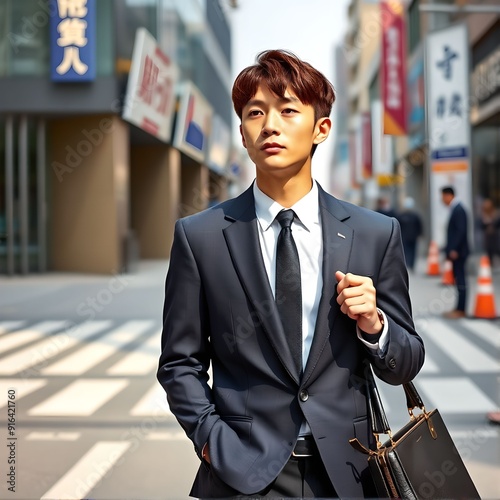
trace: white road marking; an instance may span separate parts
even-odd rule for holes
[[[435,319],[429,319],[421,324],[420,328],[426,331],[427,335],[466,373],[478,373],[491,372],[495,373],[500,372],[500,361],[484,352],[471,341],[465,338],[442,321]]]
[[[26,436],[25,440],[36,441],[77,441],[81,436],[81,432],[51,432],[49,431],[45,432],[37,431],[33,431]]]
[[[460,321],[470,330],[474,333],[473,334],[478,336],[487,342],[495,348],[500,349],[500,329],[498,325],[490,321],[485,320],[461,319]]]
[[[42,496],[42,500],[61,498],[69,500],[86,498],[88,493],[105,477],[131,445],[131,442],[123,441],[103,441],[97,443],[58,481]]]
[[[21,372],[35,365],[46,362],[51,358],[85,340],[92,335],[110,326],[112,321],[89,321],[63,332],[57,334],[5,357],[0,364],[0,375],[10,375]],[[60,322],[64,324],[68,322]]]
[[[148,341],[141,345],[134,351],[124,357],[119,361],[108,369],[106,373],[110,375],[145,375],[157,369],[160,352],[160,347],[159,332],[158,335],[153,335]]]
[[[113,380],[103,379],[93,379],[91,380],[78,380],[70,384],[63,389],[29,410],[28,414],[34,416],[66,416],[70,417],[81,416],[90,416],[122,390],[129,384],[129,380],[117,379]]]
[[[422,397],[426,405],[427,411],[437,407],[442,414],[449,413],[455,414],[460,413],[484,413],[496,410],[498,406],[486,395],[467,377],[426,377],[415,381],[416,387],[424,393]]]
[[[8,380],[0,380],[0,394],[7,395],[7,391],[10,389],[15,389],[15,399],[16,401],[33,392],[43,387],[47,384],[47,380],[43,379],[10,379]],[[7,405],[7,398],[3,397],[0,401],[0,408],[1,408]]]
[[[426,353],[425,356],[424,364],[420,372],[421,373],[438,373],[440,370],[436,362]]]
[[[153,326],[153,321],[129,321],[123,325],[107,333],[103,336],[51,365],[41,370],[41,373],[45,375],[80,375],[86,372],[119,350],[126,344],[132,341]]]
[[[48,334],[55,332],[65,327],[68,323],[65,321],[43,321],[45,322],[38,323],[27,329],[14,331],[1,337],[0,340],[0,353],[17,347],[26,343],[41,339]],[[4,365],[4,361],[2,361],[2,366]]]
[[[167,419],[174,418],[170,410],[166,397],[165,391],[158,382],[151,386],[151,387],[131,410],[129,415],[136,416],[153,416]]]

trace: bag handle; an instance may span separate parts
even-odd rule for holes
[[[368,375],[366,378],[367,386],[368,407],[371,419],[372,431],[374,435],[383,434],[387,434],[391,437],[391,430],[375,380],[371,366],[367,369]],[[417,407],[425,414],[426,412],[424,404],[414,384],[411,381],[402,385],[405,392],[407,402],[407,406],[410,417],[414,418],[413,411]]]

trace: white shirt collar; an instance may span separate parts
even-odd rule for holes
[[[313,180],[312,187],[310,191],[290,208],[293,209],[301,224],[309,231],[313,224],[319,224],[319,194],[316,181]],[[253,183],[253,191],[255,202],[256,215],[259,223],[263,231],[267,231],[274,221],[277,214],[285,208],[262,192],[258,187],[256,182]]]

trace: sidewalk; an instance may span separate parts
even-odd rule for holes
[[[128,274],[106,275],[99,275],[56,272],[24,276],[4,277],[0,278],[0,287],[4,290],[0,297],[0,316],[3,320],[12,319],[34,319],[38,320],[67,319],[83,321],[91,319],[95,316],[121,319],[144,318],[161,320],[164,294],[164,283],[168,265],[166,260],[148,260],[139,262],[136,272]]]

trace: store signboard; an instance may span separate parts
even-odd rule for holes
[[[178,72],[177,66],[161,51],[154,37],[144,28],[139,28],[136,33],[130,72],[128,80],[123,115],[123,119],[132,123],[164,142],[171,142],[172,126],[175,104],[175,88]]]
[[[58,82],[81,82],[94,80],[96,75],[96,0],[50,0],[50,40],[51,80]]]
[[[207,160],[208,144],[211,131],[211,126],[213,113],[213,109],[196,86],[191,82],[185,82],[179,86],[178,95],[178,109],[175,128],[174,132],[173,145],[178,149],[198,162],[203,163]]]
[[[378,186],[385,186],[391,184],[393,180],[393,165],[392,142],[391,136],[384,134],[383,127],[383,106],[381,100],[374,100],[371,105],[371,116],[372,148],[372,155],[373,175],[377,178]]]
[[[381,57],[381,96],[384,108],[383,123],[385,135],[405,135],[407,131],[407,106],[406,83],[406,49],[405,9],[402,2],[397,0],[382,0],[380,5],[382,24]]]
[[[454,187],[458,198],[470,210],[472,205],[470,161],[470,128],[468,104],[469,88],[469,52],[467,28],[465,24],[458,24],[451,27],[431,33],[427,36],[426,51],[426,104],[428,120],[427,132],[429,151],[431,218],[432,239],[439,245],[444,245],[448,216],[441,199],[441,187],[449,185]]]

